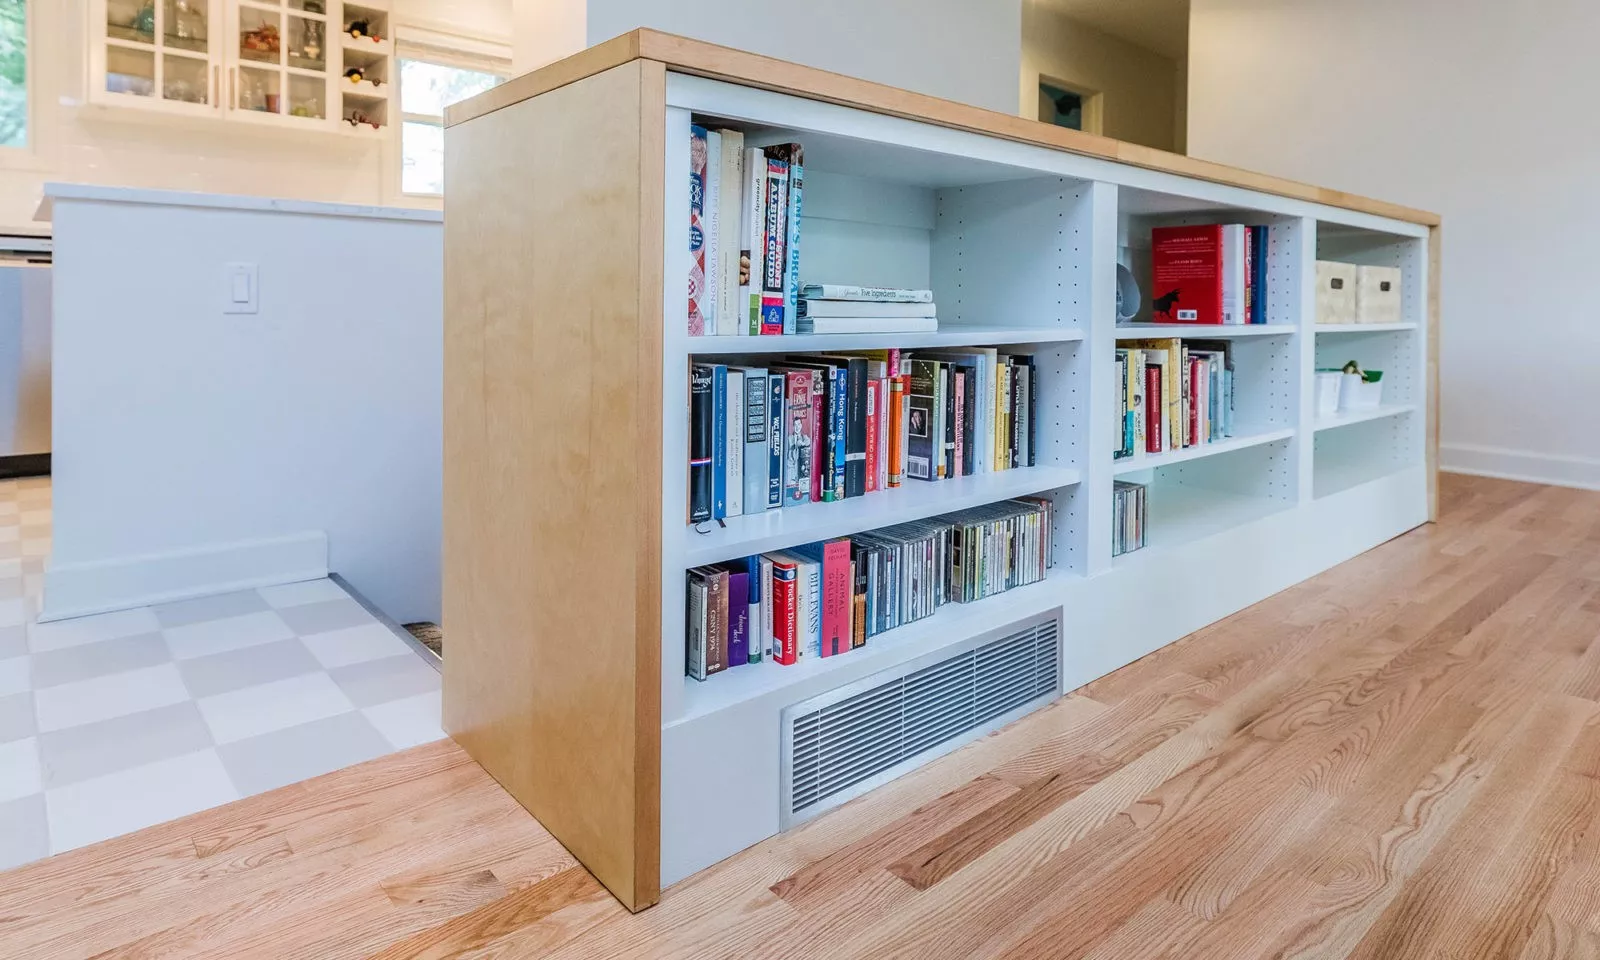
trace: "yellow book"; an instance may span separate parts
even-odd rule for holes
[[[1182,341],[1176,338],[1166,339],[1130,341],[1124,345],[1165,353],[1167,357],[1163,390],[1163,404],[1165,411],[1166,440],[1163,444],[1163,450],[1175,450],[1182,446],[1183,431],[1181,394],[1182,384]]]
[[[996,471],[1010,469],[1009,458],[1009,406],[1007,402],[1009,390],[1010,365],[1003,362],[996,362],[995,438],[993,463]]]

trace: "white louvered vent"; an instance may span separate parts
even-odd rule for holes
[[[834,807],[1055,699],[1058,693],[1059,610],[995,631],[1001,636],[940,661],[906,670],[887,671],[787,708],[782,714],[783,760],[780,820],[784,829]]]

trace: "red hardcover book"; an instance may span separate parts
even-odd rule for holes
[[[1162,385],[1161,368],[1156,365],[1146,365],[1144,372],[1145,381],[1144,394],[1144,403],[1146,419],[1146,453],[1159,453],[1162,449],[1162,419],[1165,409],[1162,400]]]
[[[1259,255],[1255,249],[1256,231],[1247,226],[1244,231],[1244,274],[1243,323],[1253,323],[1254,311],[1254,299],[1256,295],[1254,279],[1254,269],[1255,257]]]
[[[797,566],[794,562],[771,555],[773,566],[772,598],[773,606],[773,630],[772,647],[775,661],[782,665],[793,665],[797,662],[798,642],[797,599],[796,595],[797,577]]]
[[[850,542],[846,537],[821,543],[822,577],[822,624],[821,655],[827,657],[847,652],[852,649],[852,622],[854,585],[851,571]]]
[[[873,492],[877,490],[878,462],[880,444],[878,434],[879,427],[878,416],[879,394],[882,388],[882,381],[873,379],[867,381],[866,424],[866,451],[865,492]]]
[[[1223,320],[1223,228],[1220,224],[1199,226],[1156,228],[1152,230],[1152,321],[1194,324],[1221,324]]]

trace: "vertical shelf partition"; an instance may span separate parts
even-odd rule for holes
[[[1184,635],[1427,520],[1430,286],[1425,249],[1436,217],[1249,175],[1189,179],[1185,161],[1121,164],[1093,138],[642,30],[451,108],[447,134],[445,496],[445,718],[448,731],[632,910],[654,903],[662,887],[881,783]],[[1038,376],[1037,465],[744,516],[703,532],[687,524],[688,368],[698,358],[734,358],[900,346],[916,352],[981,346],[1031,355]],[[1052,498],[1056,564],[1043,581],[975,602],[945,605],[930,618],[873,636],[863,648],[794,666],[742,665],[700,682],[684,676],[688,568],[1023,495]],[[933,288],[941,321],[937,334],[693,339],[686,334],[690,122],[742,129],[750,145],[801,141],[807,161],[800,265],[806,281]],[[1148,280],[1149,230],[1160,223],[1267,223],[1269,323],[1257,329],[1119,330],[1114,319],[1118,259]],[[1119,340],[1174,335],[1230,338],[1236,369],[1235,437],[1206,446],[1119,461],[1114,351]],[[1313,317],[1316,257],[1402,266],[1408,324],[1354,332],[1317,330]],[[1314,368],[1344,354],[1385,369],[1398,410],[1336,424],[1314,416]],[[1150,481],[1150,546],[1112,561],[1112,482],[1123,476]],[[580,141],[602,149],[549,149]]]

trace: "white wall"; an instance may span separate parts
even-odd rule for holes
[[[397,621],[438,620],[440,587],[442,228],[436,213],[430,222],[75,200],[55,201],[54,549],[45,587],[45,615],[55,617],[313,575],[320,536],[326,537],[326,563]],[[259,264],[261,309],[258,315],[223,315],[224,265],[235,260]]]
[[[1591,109],[1600,88],[1594,69],[1593,38],[1600,33],[1600,6],[1585,0],[1550,0],[1533,6],[1475,0],[1193,0],[1191,30],[1189,137],[1191,154],[1437,211],[1443,218],[1441,361],[1442,464],[1451,467],[1600,488],[1600,433],[1587,428],[1600,328],[1592,292],[1599,252],[1600,185],[1595,176],[1600,134]]]
[[[654,28],[1008,113],[1016,113],[1016,79],[1019,66],[1020,13],[1017,0],[811,0],[802,4],[776,0],[588,0],[587,35],[591,45],[643,26]]]
[[[1020,112],[1029,119],[1039,119],[1039,81],[1043,78],[1066,82],[1072,89],[1100,92],[1101,135],[1166,150],[1174,150],[1178,91],[1177,64],[1172,60],[1067,17],[1036,0],[1023,0],[1021,11],[1021,69]]]
[[[31,147],[17,156],[0,151],[0,225],[29,222],[47,181],[62,181],[363,203],[398,202],[397,164],[386,162],[395,144],[337,137],[252,130],[238,123],[162,122],[138,111],[86,109],[87,3],[79,0],[47,0],[31,3]],[[396,0],[396,20],[510,42],[510,0]]]

